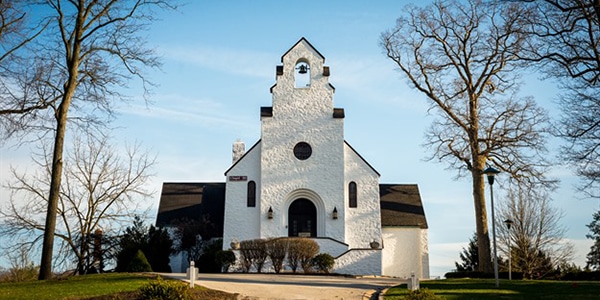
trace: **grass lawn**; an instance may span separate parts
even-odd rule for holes
[[[542,299],[546,300],[561,299],[600,299],[600,282],[594,281],[571,282],[567,281],[515,280],[511,281],[501,279],[499,288],[495,288],[493,279],[449,279],[445,280],[424,281],[420,283],[420,287],[428,289],[437,295],[449,300],[486,299]],[[385,300],[402,299],[408,292],[406,285],[401,285],[393,288],[389,289],[385,295]]]
[[[156,277],[155,275],[145,274],[121,273],[106,273],[102,274],[69,277],[61,280],[56,280],[34,281],[18,283],[0,283],[0,300],[44,300],[69,299],[67,300],[90,299],[132,299],[136,296],[135,291]],[[234,295],[218,291],[213,291],[197,286],[193,293],[196,299],[235,299]]]

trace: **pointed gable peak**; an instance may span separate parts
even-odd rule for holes
[[[281,62],[283,62],[286,55],[295,48],[302,44],[306,47],[309,48],[315,52],[323,61],[324,62],[325,61],[325,57],[308,41],[305,37],[302,37],[299,41],[294,44],[290,49],[283,54],[281,58]]]

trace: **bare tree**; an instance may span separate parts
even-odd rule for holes
[[[527,37],[518,30],[523,14],[530,13],[517,4],[501,6],[478,0],[471,0],[467,2],[453,1],[436,1],[431,5],[422,8],[413,6],[407,6],[405,16],[399,18],[394,28],[381,34],[381,43],[387,55],[407,78],[410,85],[425,95],[431,102],[430,111],[438,115],[427,132],[425,146],[433,150],[430,160],[436,159],[448,163],[448,168],[458,172],[457,177],[469,176],[472,181],[480,271],[491,272],[491,259],[483,176],[482,172],[486,165],[493,166],[527,185],[550,184],[543,174],[549,163],[544,158],[547,120],[547,113],[530,98],[518,98],[520,61],[518,55]]]
[[[522,55],[526,60],[541,62],[543,72],[559,82],[561,93],[559,98],[562,114],[556,134],[568,142],[562,149],[562,156],[583,180],[583,187],[579,189],[590,197],[600,197],[600,39],[600,2],[587,0],[547,0],[521,4],[536,11],[530,15],[524,28],[536,37],[526,46],[527,52]]]
[[[100,111],[110,114],[113,101],[126,99],[118,92],[133,78],[141,79],[145,89],[149,83],[142,72],[144,67],[158,67],[159,63],[153,51],[148,48],[139,33],[153,20],[153,9],[172,8],[172,1],[162,0],[132,0],[128,1],[106,0],[36,0],[40,13],[47,13],[43,18],[49,22],[47,27],[35,42],[19,53],[27,63],[17,70],[11,72],[12,76],[3,79],[0,91],[2,102],[0,106],[0,120],[6,135],[12,135],[17,130],[26,130],[41,127],[54,134],[53,153],[51,164],[50,186],[48,190],[44,240],[40,268],[40,279],[50,278],[52,274],[52,251],[63,168],[63,157],[64,141],[68,121],[83,120],[86,125],[106,121],[98,118]]]
[[[58,224],[55,228],[54,235],[61,240],[61,249],[65,250],[62,256],[72,258],[76,261],[78,273],[84,274],[94,262],[94,235],[99,228],[104,234],[116,235],[120,224],[131,221],[141,203],[140,200],[152,194],[145,187],[151,177],[150,170],[154,164],[154,158],[142,151],[139,145],[130,147],[124,155],[119,155],[119,151],[109,144],[107,135],[99,138],[89,134],[83,138],[79,137],[73,138],[73,148],[65,157],[64,184],[61,185],[59,201],[57,206]],[[5,236],[34,239],[28,243],[37,243],[39,234],[45,230],[45,207],[48,201],[46,196],[49,188],[52,160],[51,147],[46,147],[44,152],[35,160],[41,171],[33,175],[22,174],[13,169],[14,182],[9,183],[8,187],[13,192],[8,205],[0,210],[0,214],[3,218],[0,233]]]
[[[572,258],[573,250],[573,245],[565,241],[566,228],[560,222],[564,214],[552,205],[549,195],[543,191],[536,191],[526,187],[516,185],[511,187],[506,199],[500,203],[497,224],[503,224],[504,220],[510,219],[513,223],[510,230],[505,226],[498,226],[499,248],[506,258],[511,254],[513,271],[523,272],[524,278],[535,279],[542,278],[557,267],[566,263]]]
[[[13,54],[24,47],[38,36],[47,27],[47,21],[37,24],[31,28],[27,27],[29,19],[26,10],[27,1],[0,1],[0,69],[6,70],[8,65],[15,65],[14,59],[18,57]]]

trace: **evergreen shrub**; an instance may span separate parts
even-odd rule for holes
[[[138,250],[132,259],[127,266],[126,271],[129,272],[152,272],[152,269],[149,263],[144,254],[141,250]]]
[[[217,262],[221,267],[222,272],[227,273],[230,266],[236,262],[236,257],[233,251],[229,250],[221,250],[216,253],[215,258]]]
[[[442,298],[436,295],[432,292],[430,291],[426,288],[421,288],[423,289],[414,290],[410,291],[405,299],[410,300],[441,300]]]
[[[189,286],[183,282],[179,281],[172,280],[166,281],[159,277],[155,280],[151,281],[147,284],[143,286],[138,290],[140,294],[140,300],[188,300],[192,299],[192,297]]]
[[[330,254],[326,253],[322,253],[315,256],[312,260],[312,265],[316,268],[317,272],[326,273],[326,274],[330,273],[330,272],[334,265],[335,260]]]

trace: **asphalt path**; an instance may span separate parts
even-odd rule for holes
[[[209,274],[200,273],[195,284],[216,290],[239,294],[238,299],[250,300],[261,299],[277,300],[282,299],[334,299],[338,300],[345,299],[377,299],[378,291],[407,282],[398,278],[376,277],[361,277],[357,278],[338,276],[318,276],[275,274],[251,274],[243,273]],[[160,276],[175,278],[189,282],[184,273],[165,273]]]

